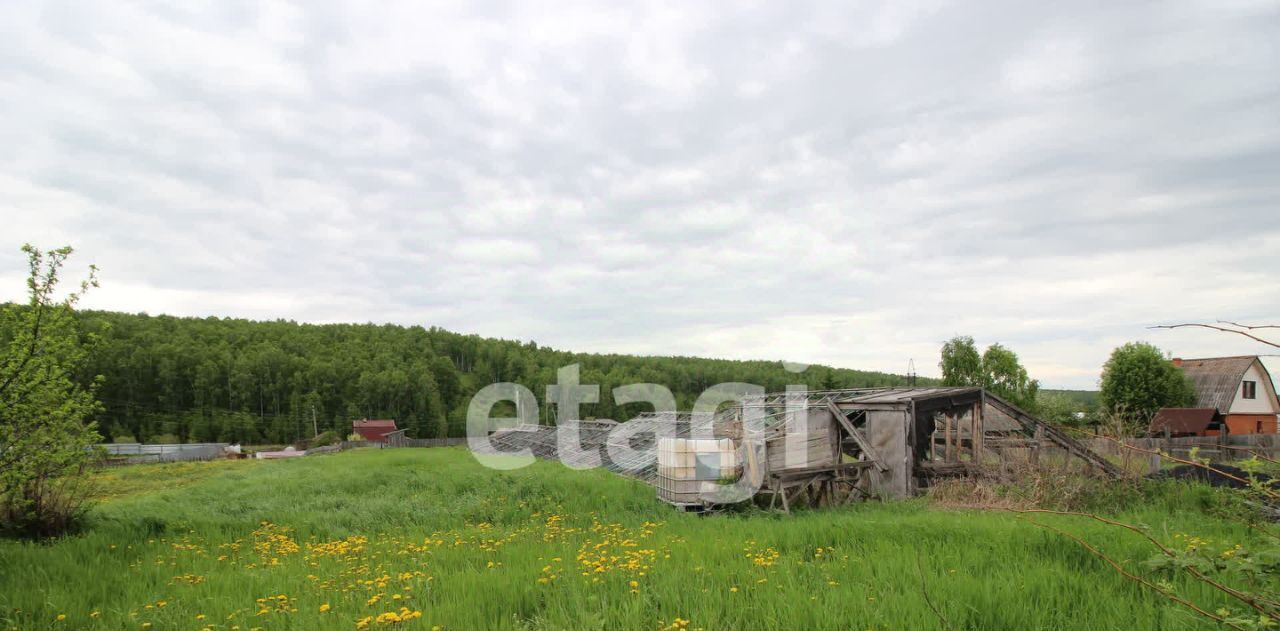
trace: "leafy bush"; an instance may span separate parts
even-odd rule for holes
[[[297,446],[303,449],[309,449],[337,444],[342,441],[342,437],[333,431],[325,431],[312,438],[300,442]]]
[[[100,438],[93,424],[85,421],[100,407],[94,397],[94,387],[82,388],[72,378],[87,357],[73,313],[73,306],[88,287],[97,285],[92,273],[79,289],[61,300],[55,298],[59,270],[71,251],[69,247],[43,253],[30,246],[23,246],[29,260],[28,304],[9,304],[0,311],[0,341],[5,351],[0,363],[0,531],[22,536],[41,537],[56,535],[71,530],[83,514],[87,489],[82,480],[86,465],[95,454],[90,449]]]
[[[30,538],[43,538],[74,533],[83,521],[89,507],[87,501],[90,495],[91,484],[83,474],[83,463],[77,470],[54,476],[40,476],[29,481],[0,504],[0,523],[5,533]]]

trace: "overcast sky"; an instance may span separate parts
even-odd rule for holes
[[[903,372],[912,358],[922,374],[936,374],[939,344],[957,333],[1012,347],[1047,386],[1091,388],[1113,346],[1142,338],[1182,357],[1266,352],[1262,347],[1220,334],[1147,330],[1150,324],[1218,318],[1280,323],[1280,2],[971,3],[632,2],[286,3],[218,0],[204,9],[175,9],[164,3],[0,2],[0,298],[22,295],[20,244],[76,246],[75,267],[98,263],[103,281],[87,306],[156,313],[431,325],[575,350],[776,359]]]

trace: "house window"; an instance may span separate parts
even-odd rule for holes
[[[1246,380],[1242,382],[1243,388],[1242,395],[1244,399],[1256,399],[1256,390],[1257,382]]]

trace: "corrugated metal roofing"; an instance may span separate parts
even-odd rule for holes
[[[1212,408],[1224,413],[1229,411],[1234,401],[1245,373],[1253,363],[1258,360],[1256,356],[1239,356],[1234,357],[1191,359],[1182,360],[1181,368],[1194,384],[1197,392],[1196,408]]]

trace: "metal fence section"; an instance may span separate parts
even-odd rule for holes
[[[187,461],[208,460],[221,457],[229,443],[156,444],[124,443],[126,444],[109,444],[97,445],[105,450],[109,457],[104,463],[108,465]]]
[[[109,455],[170,455],[191,452],[202,452],[209,449],[221,450],[229,445],[229,443],[198,443],[176,444],[149,444],[129,443],[100,444],[98,447],[104,448]]]
[[[212,460],[224,456],[229,443],[153,444],[126,443],[96,445],[108,455],[98,465],[103,466],[118,466],[147,463]],[[468,444],[465,437],[455,438],[415,439],[406,437],[401,434],[389,436],[387,442],[369,441],[342,441],[336,444],[306,450],[302,455],[326,454],[361,448],[414,447],[420,448],[461,446]]]

